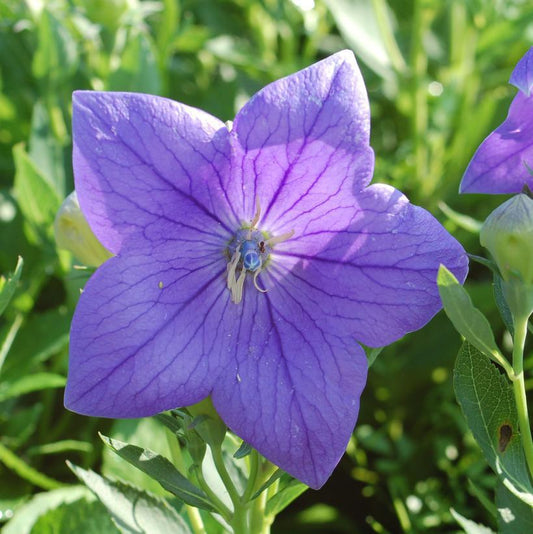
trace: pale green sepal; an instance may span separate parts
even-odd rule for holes
[[[207,396],[205,399],[198,403],[187,407],[187,410],[193,418],[190,427],[194,429],[206,443],[212,447],[220,447],[222,444],[226,435],[227,427],[220,417],[213,405],[211,397]]]
[[[519,431],[519,423],[512,385],[498,369],[473,346],[465,342],[459,351],[454,369],[454,388],[457,400],[461,407],[468,425],[481,449],[489,465],[508,489],[519,498],[528,504],[533,505],[533,487],[530,481]]]
[[[163,499],[124,483],[111,480],[101,476],[90,470],[85,470],[68,462],[66,463],[74,473],[97,497],[110,513],[121,532],[129,534],[139,533],[162,534],[191,534],[189,527],[176,511]]]
[[[481,311],[474,306],[467,292],[450,271],[442,264],[438,273],[437,282],[444,309],[453,325],[462,336],[484,354],[503,367],[509,376],[513,375],[512,368],[497,347],[492,330],[488,321]]]
[[[64,200],[59,209],[55,218],[54,224],[54,228],[56,243],[58,248],[68,250],[84,265],[96,267],[103,263],[113,255],[101,244],[92,231],[80,208],[76,192],[74,191]]]
[[[23,264],[23,259],[19,255],[14,273],[6,278],[4,276],[0,276],[0,314],[1,316],[8,304],[11,300],[14,294],[22,272]]]
[[[165,489],[184,501],[187,504],[210,511],[217,511],[203,491],[198,488],[182,475],[172,464],[168,459],[150,450],[109,438],[100,434],[102,441],[113,451],[134,466],[147,474],[159,483]]]

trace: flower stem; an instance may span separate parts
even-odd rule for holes
[[[527,332],[528,316],[524,317],[515,317],[515,332],[513,350],[513,366],[514,372],[513,389],[518,415],[521,438],[525,455],[531,478],[533,479],[533,443],[529,419],[524,377],[523,362],[524,348]]]
[[[185,467],[181,448],[175,435],[171,440],[170,430],[166,434],[169,447],[175,467],[183,474],[185,474]],[[194,534],[207,534],[199,510],[195,507],[185,504],[184,506],[192,527]]]
[[[271,525],[274,519],[272,516],[266,516],[266,505],[271,487],[264,491],[252,502],[250,524],[251,528],[251,532],[259,534],[269,534]],[[259,489],[273,474],[277,469],[277,467],[267,460],[265,458],[260,466],[259,475],[257,478],[256,489]],[[279,481],[275,481],[274,484],[280,483]]]
[[[222,480],[232,502],[233,506],[233,513],[229,522],[233,528],[234,534],[248,534],[248,527],[247,514],[248,508],[241,498],[228,472],[224,462],[221,446],[212,446],[211,449],[214,463],[218,473]]]

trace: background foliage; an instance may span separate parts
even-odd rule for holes
[[[53,217],[63,198],[72,190],[70,119],[72,90],[81,89],[136,91],[163,95],[209,111],[223,120],[231,119],[247,98],[264,85],[345,47],[353,49],[364,73],[372,109],[372,142],[376,155],[375,181],[390,183],[435,214],[471,253],[479,253],[476,219],[483,219],[502,199],[457,195],[461,175],[480,141],[503,120],[515,89],[506,84],[513,67],[533,42],[533,5],[521,0],[225,0],[5,0],[0,3],[0,274],[0,371],[0,521],[6,521],[24,504],[25,524],[19,523],[17,533],[69,532],[73,515],[85,518],[88,534],[102,507],[85,489],[66,487],[77,482],[64,460],[135,483],[159,495],[166,492],[102,447],[97,431],[166,453],[162,426],[152,420],[114,422],[78,416],[63,410],[62,391],[66,375],[69,320],[87,273],[72,268],[72,257],[56,251],[52,229]],[[320,492],[309,491],[282,513],[273,528],[273,533],[324,532],[338,533],[459,532],[450,507],[468,518],[497,528],[491,503],[496,483],[468,429],[453,394],[451,369],[461,341],[441,313],[424,329],[385,349],[371,369],[359,422],[347,453],[331,479]],[[490,318],[504,347],[508,336],[492,303],[491,274],[473,264],[467,285],[475,302]],[[106,532],[102,522],[94,525],[94,531]],[[18,255],[25,260],[16,270]]]

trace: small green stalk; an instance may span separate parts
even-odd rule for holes
[[[170,431],[166,433],[169,447],[174,465],[184,476],[186,472],[182,452],[178,441],[174,435],[172,440]],[[184,506],[193,530],[194,534],[207,534],[199,511],[196,507],[185,504]]]
[[[528,316],[523,317],[515,317],[515,331],[513,351],[513,368],[514,372],[513,389],[518,415],[521,438],[525,455],[531,478],[533,479],[533,443],[528,413],[527,400],[525,386],[523,364],[524,346],[527,333]]]

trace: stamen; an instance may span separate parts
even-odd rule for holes
[[[237,279],[234,287],[234,291],[232,291],[232,299],[235,304],[240,303],[242,299],[243,289],[244,282],[246,277],[246,271],[247,270],[243,269],[240,274],[238,279]]]
[[[272,237],[266,241],[267,245],[271,246],[271,247],[275,245],[283,242],[291,238],[294,234],[294,230],[291,230],[291,231],[281,235]]]
[[[259,199],[260,198],[256,196],[256,210],[253,218],[251,222],[251,229],[255,229],[260,217],[261,209]]]
[[[240,258],[241,254],[238,248],[237,248],[231,260],[227,266],[227,287],[233,292],[232,286],[234,286],[236,277],[235,274],[238,262]]]
[[[253,277],[253,281],[254,287],[260,292],[265,293],[269,290],[265,289],[264,289],[258,286],[257,280],[258,276],[262,270],[261,264],[258,269],[255,272]]]

